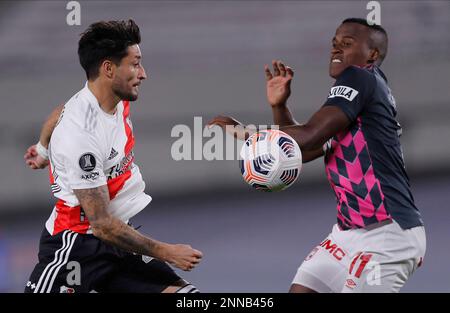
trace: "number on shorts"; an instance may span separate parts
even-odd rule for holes
[[[349,270],[349,274],[352,274],[353,270],[355,267],[355,266],[359,259],[360,262],[354,275],[356,278],[360,278],[361,275],[364,269],[370,260],[372,256],[372,254],[366,253],[368,254],[363,254],[363,252],[359,252],[354,258],[350,266]]]

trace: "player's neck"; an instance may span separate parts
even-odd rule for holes
[[[88,81],[88,86],[89,90],[93,93],[97,100],[101,109],[108,114],[113,115],[116,111],[117,105],[121,99],[115,95],[112,91],[110,86],[106,86],[97,80],[95,81]]]

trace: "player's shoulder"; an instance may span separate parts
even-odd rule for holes
[[[83,133],[88,133],[95,134],[97,130],[99,115],[99,109],[97,101],[93,95],[85,87],[74,95],[65,105],[62,118],[61,116],[61,127],[71,131],[75,131]]]
[[[376,68],[377,67],[373,66],[362,67],[354,65],[350,65],[340,74],[340,78],[347,78],[352,79],[363,80],[371,82],[375,82],[375,72]]]

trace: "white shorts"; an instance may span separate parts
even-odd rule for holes
[[[299,268],[292,283],[307,287],[317,292],[398,292],[412,274],[422,263],[426,248],[426,238],[424,226],[404,230],[394,221],[383,222],[361,229],[341,230],[335,224],[330,235],[308,255]]]

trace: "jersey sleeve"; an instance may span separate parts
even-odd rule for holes
[[[351,122],[355,121],[369,101],[372,94],[375,88],[376,80],[371,74],[364,70],[351,65],[340,74],[330,91],[324,106],[336,106],[341,108]]]
[[[93,133],[85,131],[79,131],[71,134],[70,135],[62,146],[60,152],[63,156],[64,160],[64,165],[67,172],[68,183],[71,189],[85,189],[98,187],[107,184],[107,180],[103,170],[104,162],[104,156],[101,149],[102,145]]]

